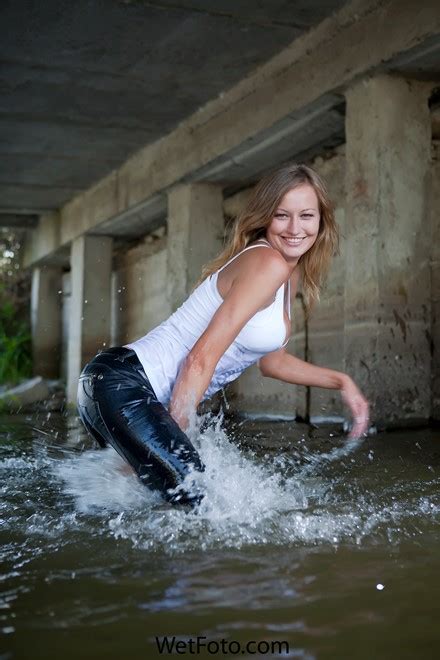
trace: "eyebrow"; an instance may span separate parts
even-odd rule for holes
[[[311,211],[315,211],[318,209],[314,208],[305,208],[307,209],[302,209],[301,213],[302,212],[307,211],[309,210]],[[282,211],[286,213],[290,213],[289,212],[281,207],[278,207],[277,209],[277,213],[278,211]]]

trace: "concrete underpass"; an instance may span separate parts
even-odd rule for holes
[[[74,402],[81,367],[102,347],[134,341],[163,320],[184,301],[204,264],[219,251],[227,224],[237,214],[256,179],[272,167],[292,159],[310,164],[325,178],[335,202],[343,239],[319,305],[306,323],[300,295],[293,303],[293,323],[289,351],[314,363],[349,372],[371,400],[374,422],[386,426],[440,419],[439,321],[440,317],[440,15],[438,2],[383,0],[288,2],[205,2],[185,0],[153,2],[47,2],[41,3],[12,2],[2,9],[2,59],[0,225],[25,231],[22,267],[32,269],[32,325],[35,374],[65,378],[69,402]],[[253,366],[225,394],[233,410],[317,419],[342,416],[339,393],[297,387],[263,379]]]

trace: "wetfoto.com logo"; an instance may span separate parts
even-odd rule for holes
[[[274,640],[270,642],[262,640],[258,641],[250,641],[245,644],[232,640],[208,640],[205,636],[200,636],[195,638],[179,639],[174,636],[166,636],[162,637],[155,637],[155,639],[159,654],[194,654],[207,653],[211,655],[215,655],[220,654],[225,655],[256,654],[263,655],[267,654],[274,655],[285,655],[289,653],[289,645],[287,641],[278,641]]]

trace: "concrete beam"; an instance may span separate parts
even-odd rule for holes
[[[427,421],[430,415],[431,370],[430,337],[431,276],[430,267],[431,241],[430,216],[428,202],[431,148],[431,129],[428,102],[428,88],[421,83],[388,76],[379,76],[359,83],[347,93],[346,150],[346,228],[347,232],[345,286],[345,368],[355,379],[371,401],[373,421],[386,426],[414,421]]]
[[[158,194],[153,196],[144,202],[128,209],[119,215],[111,217],[99,225],[94,232],[95,235],[104,235],[111,236],[115,238],[134,239],[138,238],[154,231],[166,223],[167,205],[167,195]],[[65,236],[63,240],[67,240]]]
[[[384,69],[392,65],[393,58],[409,52],[414,63],[427,41],[435,40],[440,32],[440,16],[436,0],[425,0],[422,12],[417,3],[391,0],[385,4],[378,0],[355,0],[295,41],[290,46],[228,92],[209,103],[161,140],[142,149],[126,161],[124,165],[64,206],[60,214],[60,245],[86,232],[95,233],[99,225],[110,218],[119,219],[122,227],[125,212],[148,199],[166,191],[179,182],[226,175],[228,161],[241,154],[237,172],[243,166],[247,175],[261,168],[265,154],[270,154],[273,147],[271,131],[275,132],[274,140],[283,145],[277,134],[298,135],[298,126],[306,132],[307,121],[303,118],[311,108],[311,120],[318,121],[320,104],[324,104],[329,112],[340,103],[340,94],[358,79],[379,68]],[[258,148],[258,142],[265,142],[267,148]],[[432,46],[440,50],[440,39]]]
[[[58,249],[61,245],[59,236],[60,230],[60,214],[55,211],[43,214],[39,217],[37,227],[27,233],[24,242],[21,267],[26,268],[32,265],[37,265]]]

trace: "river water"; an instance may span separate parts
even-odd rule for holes
[[[195,657],[291,658],[391,660],[438,658],[440,637],[440,431],[424,429],[379,434],[351,444],[327,428],[312,432],[291,422],[245,422],[231,427],[206,418],[193,438],[208,469],[200,477],[206,496],[196,511],[170,506],[145,489],[112,448],[100,450],[80,427],[76,417],[52,413],[0,417],[1,550],[0,659],[156,658],[166,635],[176,657],[190,655],[199,637],[199,652]]]

